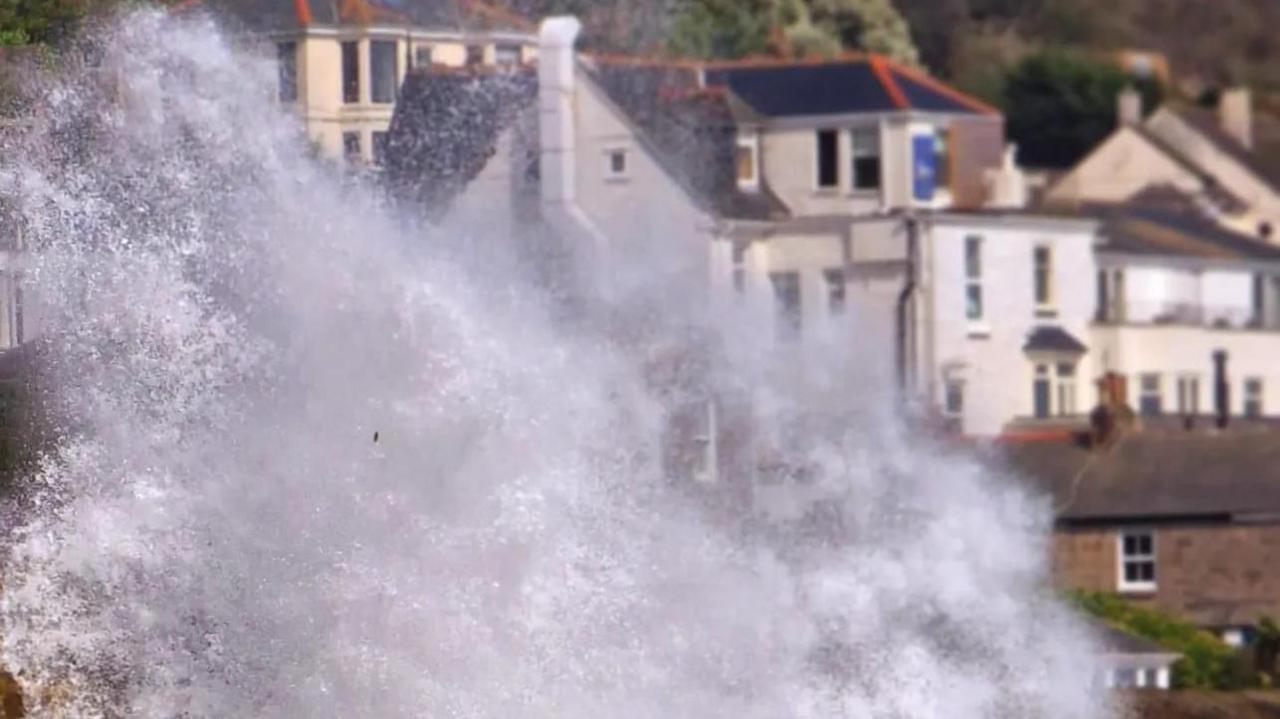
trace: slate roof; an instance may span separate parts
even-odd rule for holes
[[[397,197],[437,216],[447,210],[450,204],[483,169],[496,152],[498,141],[504,131],[514,127],[524,112],[531,110],[536,97],[537,81],[533,70],[477,69],[449,71],[436,67],[412,71],[406,77],[388,133],[384,157],[386,178]]]
[[[997,450],[1009,467],[1052,497],[1059,522],[1116,524],[1135,521],[1165,519],[1226,519],[1280,514],[1280,430],[1268,424],[1236,421],[1224,431],[1209,430],[1211,419],[1201,417],[1195,429],[1154,426],[1122,435],[1108,450],[1094,450],[1071,440],[1013,441],[1000,445]]]
[[[709,64],[702,68],[707,86],[725,88],[760,115],[767,117],[795,117],[909,110],[977,115],[999,115],[998,111],[917,71],[878,55],[864,55],[829,61],[770,61]]]
[[[1199,212],[1190,203],[1178,206],[1175,195],[1165,194],[1161,202],[1154,201],[1154,195],[1149,195],[1146,203],[1134,202],[1114,206],[1098,205],[1088,208],[1103,220],[1102,233],[1105,239],[1098,251],[1151,256],[1165,256],[1218,261],[1280,262],[1280,248],[1250,236],[1230,230]]]
[[[1086,345],[1062,328],[1055,326],[1038,326],[1030,333],[1024,345],[1024,351],[1058,352],[1079,354],[1087,351]]]
[[[263,32],[295,31],[307,26],[386,25],[455,30],[533,32],[534,26],[527,20],[506,10],[478,0],[192,0],[185,5],[185,9],[207,9],[226,20],[252,31]]]
[[[1276,188],[1280,188],[1280,163],[1268,161],[1260,154],[1245,147],[1223,129],[1215,112],[1207,108],[1187,105],[1168,106],[1169,111],[1192,127],[1224,153],[1230,156]],[[1258,123],[1260,116],[1255,112],[1254,123]]]

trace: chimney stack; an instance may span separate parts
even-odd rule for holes
[[[1219,102],[1219,121],[1222,129],[1247,149],[1254,149],[1252,114],[1252,102],[1250,90],[1244,86],[1223,90]]]
[[[1214,391],[1216,416],[1216,424],[1219,429],[1224,429],[1228,426],[1230,414],[1229,388],[1227,372],[1227,364],[1228,356],[1226,350],[1216,350],[1213,354],[1213,359],[1215,371]]]
[[[1133,85],[1128,85],[1119,94],[1117,100],[1117,113],[1118,127],[1133,126],[1140,124],[1143,118],[1143,100],[1141,95]]]

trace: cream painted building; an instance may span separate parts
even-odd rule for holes
[[[513,67],[532,62],[535,52],[534,27],[526,20],[476,0],[205,0],[194,7],[205,7],[236,31],[252,34],[273,45],[279,71],[278,99],[294,108],[303,121],[309,138],[323,156],[378,164],[405,74],[414,68],[431,67],[444,71],[478,67]]]
[[[1225,227],[1272,242],[1280,242],[1280,168],[1272,167],[1255,151],[1253,102],[1249,90],[1240,88],[1224,92],[1216,110],[1166,104],[1144,119],[1140,95],[1128,89],[1119,97],[1117,130],[1048,189],[1044,197],[1048,204],[1067,207],[1128,202],[1153,189],[1171,189],[1194,198],[1199,210]]]

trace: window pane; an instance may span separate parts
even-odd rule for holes
[[[466,66],[473,66],[482,65],[484,56],[484,50],[483,46],[477,45],[469,45],[466,50]]]
[[[737,145],[736,152],[737,177],[739,182],[748,183],[752,183],[756,181],[755,159],[754,147],[745,143]]]
[[[1137,538],[1133,535],[1125,535],[1123,538],[1123,554],[1126,556],[1131,556],[1137,553]]]
[[[516,45],[498,45],[495,49],[495,60],[496,64],[506,66],[518,65],[520,62],[520,47]]]
[[[1058,376],[1063,378],[1075,376],[1075,367],[1074,363],[1065,363],[1058,363],[1056,369]]]
[[[433,51],[431,46],[419,46],[415,49],[414,60],[415,66],[430,66],[433,62]]]
[[[968,285],[966,292],[966,317],[970,320],[978,320],[982,318],[983,314],[982,289],[981,285],[972,283]]]
[[[371,86],[371,98],[374,103],[391,103],[395,101],[397,90],[397,58],[396,43],[392,41],[371,41],[370,46]]]
[[[824,188],[836,187],[839,183],[838,170],[838,133],[833,130],[819,130],[817,134],[817,182],[819,187]]]
[[[1124,567],[1125,582],[1134,582],[1141,581],[1137,565],[1134,563],[1126,563]]]
[[[1150,556],[1153,552],[1152,537],[1149,535],[1138,535],[1137,540],[1137,549],[1138,553],[1144,556]]]
[[[374,131],[371,136],[373,155],[373,162],[380,166],[384,164],[387,153],[387,143],[388,133]]]
[[[360,134],[357,132],[343,132],[343,144],[344,156],[350,160],[359,159],[361,155],[361,149]]]
[[[342,77],[343,99],[344,103],[355,103],[360,101],[360,73],[358,45],[355,41],[343,42],[341,46],[342,62]]]
[[[967,237],[965,241],[965,258],[966,276],[971,279],[976,279],[981,277],[982,268],[981,257],[981,239],[977,237]]]

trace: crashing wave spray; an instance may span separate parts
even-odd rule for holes
[[[600,309],[567,314],[514,264],[476,262],[506,252],[506,237],[478,237],[463,245],[439,233],[411,232],[367,190],[345,184],[307,152],[299,130],[272,102],[273,66],[227,42],[209,22],[140,11],[102,31],[102,67],[51,80],[41,117],[0,179],[18,200],[32,249],[29,281],[42,300],[45,355],[60,439],[27,483],[27,515],[8,530],[1,607],[4,662],[23,682],[38,716],[366,717],[1095,717],[1089,646],[1043,586],[1047,508],[967,460],[912,438],[900,423],[811,407],[757,411],[761,437],[795,427],[825,428],[788,445],[782,460],[807,471],[743,504],[666,478],[662,463],[664,414],[685,365],[698,364],[710,384],[773,382],[758,389],[777,398],[843,393],[836,365],[804,375],[772,373],[746,332],[721,335],[715,363],[662,360],[679,339],[682,310],[655,297],[599,300]]]

